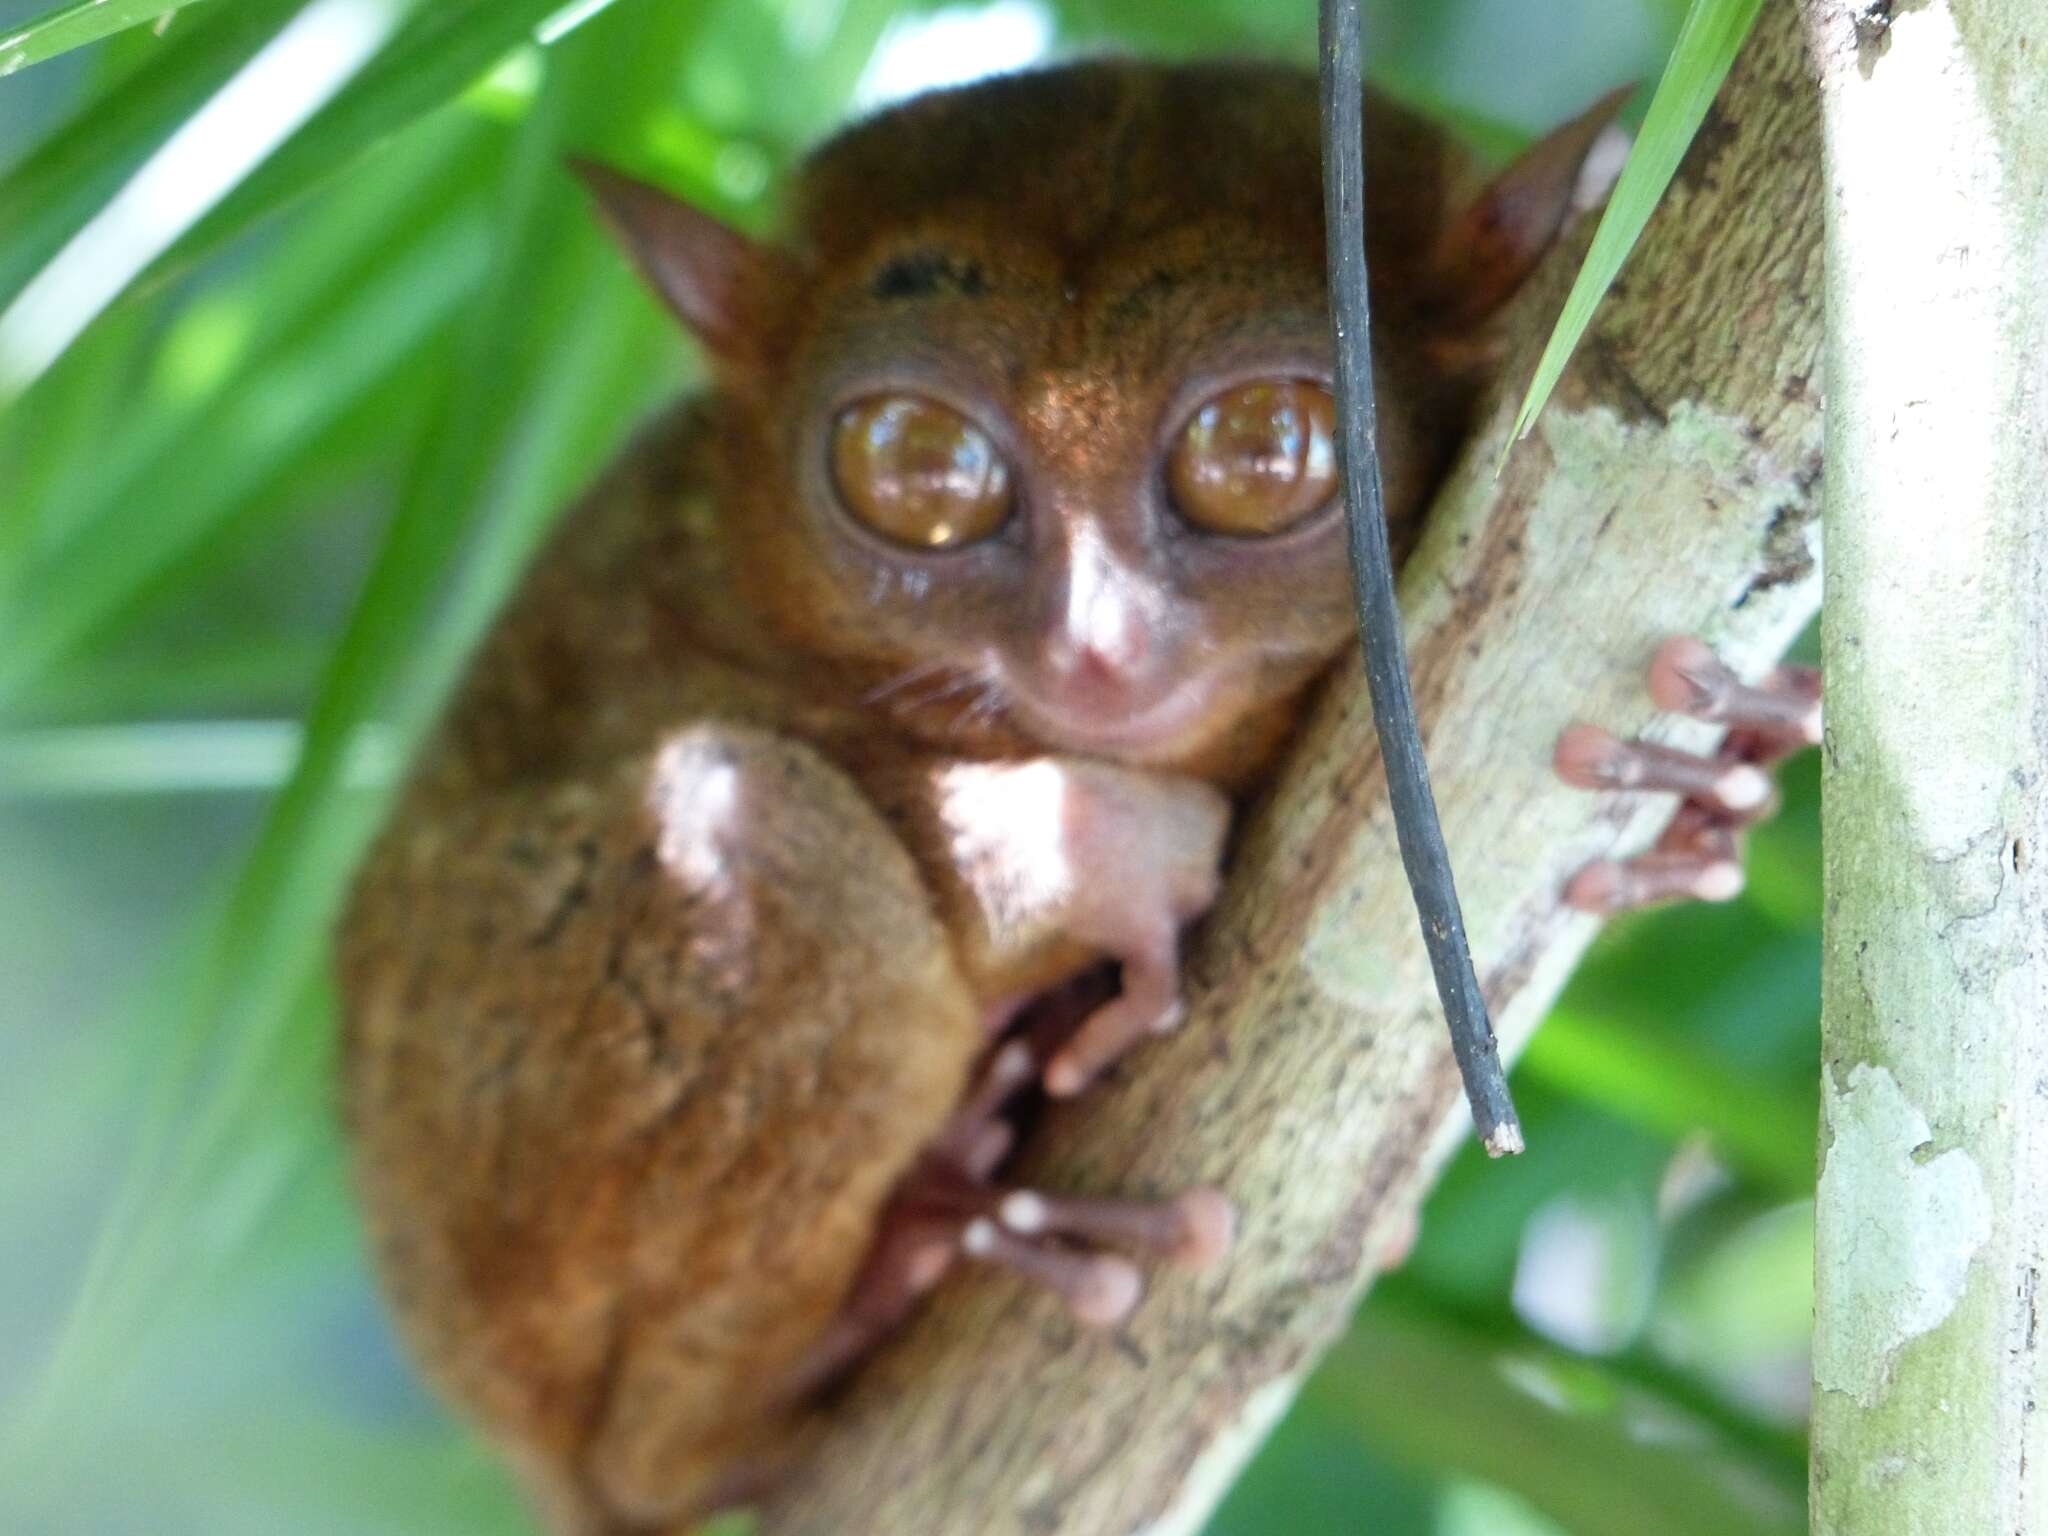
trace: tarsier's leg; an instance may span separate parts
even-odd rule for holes
[[[1555,769],[1569,783],[1588,789],[1660,791],[1680,794],[1685,802],[1653,848],[1631,860],[1599,860],[1580,870],[1566,886],[1566,901],[1588,912],[1611,913],[1678,899],[1728,900],[1740,892],[1743,882],[1739,843],[1741,830],[1775,812],[1778,797],[1766,770],[1771,763],[1820,741],[1822,717],[1821,680],[1817,669],[1784,665],[1756,685],[1745,684],[1699,639],[1678,636],[1659,647],[1648,672],[1649,691],[1659,707],[1726,725],[1729,731],[1716,754],[1709,758],[1645,741],[1623,741],[1591,723],[1573,724],[1558,738]]]
[[[1143,1294],[1142,1260],[1202,1269],[1227,1253],[1234,1235],[1235,1211],[1219,1191],[1201,1186],[1160,1201],[1065,1196],[995,1181],[990,1167],[968,1167],[936,1152],[904,1181],[883,1217],[869,1262],[838,1319],[789,1386],[791,1396],[801,1396],[830,1381],[896,1328],[923,1297],[963,1259],[1000,1267],[1061,1297],[1078,1322],[1095,1327],[1111,1327],[1126,1318]]]
[[[984,1043],[976,1007],[918,872],[897,837],[842,774],[805,746],[735,726],[683,731],[647,760],[589,779],[487,792],[418,792],[367,871],[345,942],[349,1105],[372,1230],[398,1313],[434,1376],[511,1451],[560,1534],[652,1529],[728,1495],[731,1469],[776,1457],[793,1418],[773,1387],[832,1325],[895,1186],[952,1114]]]

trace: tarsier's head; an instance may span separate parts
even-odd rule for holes
[[[1212,762],[1317,673],[1342,644],[1351,622],[1333,424],[1315,81],[1280,66],[1093,63],[1004,78],[915,100],[853,128],[812,155],[796,183],[787,235],[758,243],[640,182],[589,169],[598,198],[645,272],[709,353],[724,412],[724,500],[740,579],[787,637],[851,673],[914,731],[958,745],[1023,743],[1147,764]],[[1398,538],[1440,469],[1475,384],[1476,337],[1562,223],[1593,124],[1479,194],[1441,138],[1377,103],[1367,118],[1382,463]]]

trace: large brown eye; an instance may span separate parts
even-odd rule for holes
[[[891,395],[859,402],[841,413],[834,426],[831,467],[840,494],[850,511],[864,524],[892,541],[919,548],[946,549],[985,538],[1003,525],[1011,502],[1009,471],[988,436],[951,408],[917,396]]]
[[[1167,470],[1171,494],[1182,517],[1205,530],[1240,537],[1270,535],[1286,529],[1328,503],[1335,491],[1334,404],[1327,390],[1304,380],[1274,379],[1237,386],[1214,397],[1198,410],[1171,451]]]

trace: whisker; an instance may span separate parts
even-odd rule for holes
[[[957,700],[954,716],[956,723],[977,724],[994,720],[1003,712],[1002,692],[990,668],[984,665],[962,668],[936,660],[915,666],[869,690],[862,698],[867,705],[893,698],[892,708],[902,711],[916,711]]]
[[[1002,713],[1004,701],[1000,687],[989,681],[968,701],[964,720],[974,724],[985,724],[994,722]]]
[[[975,693],[988,687],[987,680],[974,672],[959,673],[944,685],[923,695],[919,701],[924,704],[930,704],[965,693]]]
[[[910,668],[866,692],[862,697],[862,704],[869,705],[877,703],[897,692],[940,675],[948,670],[948,664],[941,661],[930,661]]]

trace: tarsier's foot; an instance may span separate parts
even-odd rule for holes
[[[1682,795],[1686,801],[1653,849],[1629,861],[1600,860],[1581,869],[1566,886],[1566,901],[1582,911],[1612,913],[1676,899],[1729,900],[1741,891],[1740,830],[1776,811],[1777,793],[1765,769],[1773,762],[1820,741],[1822,717],[1821,680],[1817,669],[1784,665],[1754,686],[1742,682],[1702,641],[1678,636],[1660,646],[1648,671],[1649,692],[1660,707],[1729,726],[1719,751],[1711,758],[1644,741],[1624,742],[1593,724],[1574,723],[1558,738],[1554,767],[1565,781],[1582,788],[1663,791]]]
[[[1202,1187],[1159,1201],[1063,1196],[997,1181],[935,1156],[906,1183],[897,1198],[906,1219],[940,1227],[954,1237],[961,1255],[1007,1268],[1061,1295],[1078,1320],[1095,1326],[1111,1326],[1125,1318],[1142,1293],[1142,1275],[1133,1258],[1202,1268],[1224,1255],[1231,1241],[1235,1214],[1219,1192]]]
[[[1060,1296],[1079,1323],[1111,1328],[1126,1318],[1143,1294],[1142,1260],[1203,1269],[1227,1254],[1233,1239],[1236,1213],[1225,1196],[1201,1186],[1165,1200],[1147,1201],[1060,1196],[975,1176],[935,1153],[904,1182],[882,1217],[874,1249],[841,1315],[807,1360],[790,1395],[801,1397],[840,1374],[894,1330],[962,1257],[1001,1267]]]
[[[1205,1269],[1227,1255],[1234,1237],[1235,1210],[1221,1191],[1201,1186],[1160,1201],[1066,1196],[1002,1181],[996,1173],[1016,1142],[1010,1112],[1046,1083],[1052,1065],[1067,1059],[1074,1035],[1093,1026],[1115,1002],[1096,1007],[1095,990],[1083,984],[1033,1011],[1017,1033],[993,1048],[955,1118],[898,1188],[880,1222],[874,1249],[842,1313],[800,1374],[800,1392],[824,1384],[871,1349],[963,1258],[1001,1267],[1060,1296],[1079,1323],[1110,1328],[1127,1317],[1143,1294],[1143,1266],[1150,1262]]]

